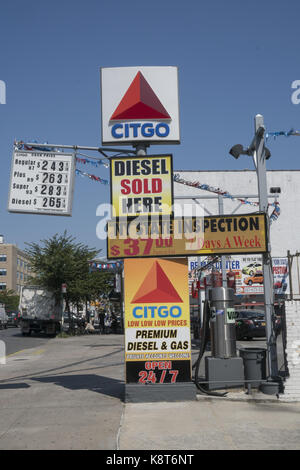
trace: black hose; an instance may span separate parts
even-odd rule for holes
[[[196,361],[191,368],[195,369],[195,377],[194,382],[196,386],[202,394],[206,394],[212,396],[223,397],[227,395],[227,392],[223,393],[212,392],[208,391],[205,387],[202,386],[201,382],[198,381],[198,377],[201,361],[205,351],[208,342],[209,336],[209,321],[210,317],[209,313],[209,303],[206,299],[204,303],[203,316],[203,325],[201,331],[201,335],[200,339],[201,343],[198,357]]]

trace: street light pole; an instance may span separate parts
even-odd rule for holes
[[[272,270],[270,238],[270,222],[267,214],[268,208],[268,195],[267,188],[266,165],[266,160],[264,140],[264,132],[265,132],[263,116],[259,114],[255,116],[255,133],[253,153],[253,158],[257,173],[259,202],[259,209],[266,214],[267,248],[267,252],[262,255],[263,263],[264,293],[265,312],[266,324],[267,350],[267,356],[269,371],[269,376],[272,378],[278,375],[276,340],[273,321],[274,309],[273,279]]]

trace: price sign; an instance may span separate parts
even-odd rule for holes
[[[73,193],[75,169],[75,155],[56,152],[38,152],[33,150],[31,151],[15,151],[13,154],[8,205],[8,211],[13,212],[52,215],[60,215],[71,216],[72,208]]]
[[[191,354],[190,319],[187,260],[181,258],[173,259],[152,258],[143,260],[131,259],[125,259],[124,266],[125,347],[126,383],[157,384],[187,382],[191,381]]]

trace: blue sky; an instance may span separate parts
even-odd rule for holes
[[[256,113],[263,113],[267,131],[300,130],[300,106],[291,103],[291,83],[300,78],[300,36],[299,23],[300,3],[293,0],[287,2],[254,0],[246,2],[236,0],[203,2],[198,0],[165,0],[146,2],[135,0],[87,0],[83,1],[69,0],[34,1],[2,0],[0,14],[0,80],[5,81],[7,89],[6,104],[0,106],[1,203],[0,208],[0,231],[7,242],[15,243],[22,249],[25,241],[38,241],[65,230],[91,247],[104,248],[106,244],[96,238],[96,207],[103,202],[109,202],[109,193],[107,187],[86,178],[76,177],[72,218],[14,214],[7,213],[7,200],[11,159],[14,139],[62,144],[101,146],[100,119],[100,67],[123,66],[169,65],[178,66],[181,131],[182,144],[171,146],[152,146],[150,153],[173,153],[175,169],[200,170],[253,168],[245,156],[236,162],[227,152],[234,143],[250,144],[253,134],[253,120]],[[268,169],[299,169],[300,137],[279,138],[268,142],[273,156],[268,162]],[[106,168],[77,167],[108,180],[109,173]]]

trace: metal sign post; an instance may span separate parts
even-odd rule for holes
[[[267,356],[270,378],[274,378],[278,377],[277,355],[275,329],[273,324],[274,306],[273,290],[272,269],[270,251],[271,251],[270,242],[270,221],[267,215],[268,205],[267,183],[266,172],[266,160],[271,156],[270,152],[265,146],[265,139],[264,141],[265,130],[263,116],[258,113],[255,117],[254,128],[255,134],[249,147],[245,149],[242,145],[238,144],[232,147],[229,152],[236,160],[241,155],[245,155],[252,156],[256,170],[258,183],[259,203],[260,211],[266,214],[266,234],[267,248],[263,255],[264,296],[266,323],[267,345]]]
[[[267,355],[270,376],[275,378],[278,374],[277,353],[276,346],[276,338],[273,324],[274,306],[273,281],[272,274],[272,265],[270,251],[271,251],[270,242],[270,222],[268,216],[266,222],[267,244],[267,252],[262,254],[263,266],[264,288],[264,298],[266,313]],[[263,116],[259,114],[255,116],[255,148],[253,154],[253,158],[256,168],[258,182],[259,202],[260,211],[267,213],[268,207],[267,178],[266,180],[266,155],[264,141],[264,132],[265,132]]]

